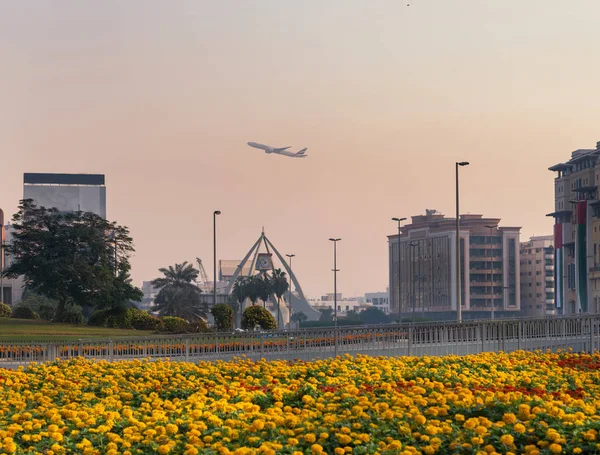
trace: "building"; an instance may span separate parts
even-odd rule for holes
[[[529,316],[537,316],[541,317],[556,314],[554,295],[554,236],[532,236],[529,241],[521,243],[520,248],[521,302],[522,314]]]
[[[367,304],[356,298],[343,298],[341,293],[337,293],[337,313],[338,317],[345,317],[349,311],[361,312],[372,305]],[[332,293],[322,297],[319,299],[308,299],[308,302],[312,308],[318,311],[328,309],[335,311],[335,306],[334,294]]]
[[[92,212],[106,219],[106,195],[105,176],[101,174],[58,174],[24,173],[24,199],[33,199],[37,205],[49,208],[54,207],[61,211],[77,211]]]
[[[79,211],[92,212],[106,219],[106,195],[105,176],[101,174],[64,174],[24,173],[23,199],[31,199],[39,206],[50,208],[56,208],[61,211]],[[8,304],[18,303],[22,298],[24,282],[22,278],[4,280],[4,293]],[[12,235],[12,227],[9,223],[5,228],[6,242],[10,242]],[[5,257],[5,267],[10,266],[10,256]]]
[[[386,315],[390,313],[389,295],[389,287],[386,292],[382,292],[366,293],[364,297],[364,301],[368,304],[383,311]]]
[[[457,308],[456,281],[457,277],[456,260],[456,218],[448,218],[434,210],[428,210],[426,215],[412,216],[411,223],[402,227],[400,237],[396,234],[388,236],[389,246],[390,314],[421,314],[428,317],[447,318],[455,317]],[[514,314],[520,311],[520,276],[519,249],[520,227],[499,227],[500,218],[485,218],[481,215],[463,215],[461,217],[460,247],[461,255],[461,280],[463,318],[490,317],[494,301],[494,310],[505,315]],[[494,226],[493,230],[485,226]]]
[[[558,314],[598,313],[600,309],[600,259],[598,250],[600,246],[600,201],[598,197],[598,186],[600,182],[600,142],[598,142],[595,149],[580,149],[572,152],[570,161],[552,166],[548,169],[556,173],[554,188],[555,199],[554,212],[547,215],[554,218],[555,277],[555,304]]]

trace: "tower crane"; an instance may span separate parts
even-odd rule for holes
[[[204,267],[201,259],[197,257],[196,259],[198,266],[198,267],[200,274],[200,288],[204,291],[208,291],[212,289],[211,283],[209,280]]]

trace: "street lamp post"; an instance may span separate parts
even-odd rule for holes
[[[412,318],[413,322],[415,321],[416,303],[415,280],[415,273],[414,256],[415,258],[414,252],[414,248],[419,247],[419,242],[412,242],[408,245],[411,247],[411,269],[412,301]],[[417,274],[417,278],[419,277],[420,269],[420,257],[419,260],[419,271]]]
[[[332,271],[334,272],[334,355],[337,359],[337,347],[338,343],[337,330],[338,321],[337,316],[337,272],[339,271],[337,268],[337,242],[341,240],[341,238],[330,238],[329,240],[333,242],[334,248],[334,267]]]
[[[487,225],[485,227],[490,229],[490,258],[491,280],[491,319],[494,320],[495,311],[494,288],[494,271],[493,263],[494,259],[493,258],[493,243],[492,241],[493,231],[497,226]]]
[[[216,257],[217,255],[216,250],[217,246],[216,233],[216,216],[221,214],[221,211],[217,210],[213,212],[213,241],[214,239],[213,246],[214,253],[213,262],[213,275],[214,279],[213,294],[213,308],[217,303],[217,278]]]
[[[289,259],[289,267],[290,271],[289,278],[288,295],[289,295],[288,299],[289,311],[289,320],[288,324],[290,328],[291,326],[291,317],[293,313],[292,302],[292,258],[295,257],[295,254],[286,254],[286,255]]]
[[[455,162],[456,184],[456,269],[457,305],[457,321],[462,323],[462,304],[461,281],[461,273],[460,228],[459,196],[459,167],[469,165],[469,162]]]
[[[398,312],[400,313],[402,308],[401,289],[401,280],[402,282],[401,273],[401,222],[407,219],[405,218],[401,218],[395,217],[391,220],[398,222]]]

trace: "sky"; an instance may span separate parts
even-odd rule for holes
[[[297,254],[292,265],[306,295],[317,296],[333,291],[333,249],[329,237],[338,237],[338,291],[347,296],[385,290],[389,280],[387,235],[397,232],[392,217],[410,217],[434,208],[451,217],[454,213],[454,162],[469,161],[472,165],[461,169],[461,212],[502,218],[502,225],[522,226],[522,238],[551,233],[552,220],[544,215],[554,210],[552,165],[568,160],[573,149],[593,148],[600,139],[600,62],[599,55],[600,3],[596,0],[417,0],[187,1],[39,0],[35,2],[0,2],[0,205],[8,216],[16,211],[25,172],[98,173],[106,174],[108,218],[130,227],[137,251],[131,261],[135,284],[158,277],[158,268],[200,257],[212,276],[213,238],[212,211],[221,210],[217,230],[219,259],[241,259],[260,235],[262,228],[281,253]],[[308,146],[308,158],[300,160],[270,155],[245,145],[249,140],[297,150]]]

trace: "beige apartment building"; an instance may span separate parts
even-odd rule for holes
[[[456,260],[456,218],[448,218],[434,210],[428,210],[426,215],[413,216],[410,223],[402,227],[400,235],[388,235],[389,249],[389,270],[390,314],[406,315],[420,313],[425,317],[453,317],[457,310],[456,281],[457,277]],[[499,218],[485,218],[481,215],[462,215],[461,216],[460,244],[461,264],[461,283],[463,318],[490,317],[493,303],[495,315],[515,315],[521,310],[520,291],[520,227],[499,227]]]
[[[554,237],[550,235],[548,236],[537,236],[531,237],[529,241],[521,243],[520,250],[521,300],[522,314],[529,316],[543,316],[555,314],[554,291]]]
[[[557,314],[599,313],[600,307],[600,227],[600,202],[598,198],[598,186],[600,182],[600,142],[598,142],[595,149],[582,149],[572,152],[570,161],[552,166],[548,169],[557,173],[555,180],[555,211],[547,215],[554,218],[555,276],[555,302]]]

